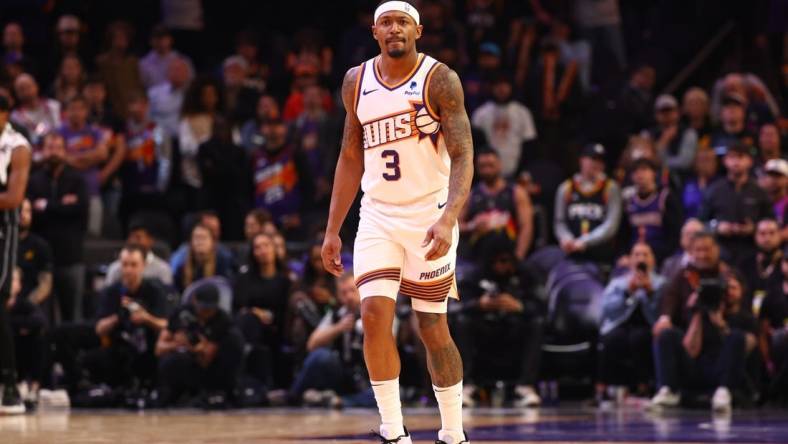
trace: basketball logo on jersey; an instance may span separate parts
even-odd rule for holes
[[[371,149],[412,137],[418,136],[420,140],[429,136],[436,147],[440,123],[432,117],[422,102],[416,102],[410,101],[411,109],[407,110],[369,122],[363,124],[363,131],[364,149]]]

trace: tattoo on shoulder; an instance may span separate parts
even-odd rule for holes
[[[362,144],[362,128],[355,111],[355,107],[357,80],[360,68],[354,67],[347,71],[342,84],[342,97],[346,112],[345,122],[343,132],[342,151],[347,155],[358,160],[360,155],[363,151]]]

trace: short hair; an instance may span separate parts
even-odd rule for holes
[[[80,103],[85,106],[87,107],[88,106],[88,102],[86,98],[82,95],[76,95],[66,101],[65,106],[67,108],[76,103]]]
[[[709,230],[704,228],[704,229],[698,232],[693,235],[691,240],[690,245],[694,244],[697,240],[709,239],[713,241],[716,246],[716,238],[713,232]]]
[[[134,243],[128,243],[123,246],[121,252],[125,251],[129,253],[139,252],[143,260],[144,261],[147,254],[146,250],[141,245]]]
[[[767,223],[773,223],[779,227],[777,228],[781,227],[779,222],[776,218],[771,216],[767,216],[758,220],[756,224],[756,227],[762,223],[766,222]]]
[[[491,155],[495,157],[500,159],[500,155],[496,150],[488,148],[483,148],[481,149],[476,151],[476,157],[477,159],[482,156],[485,155]]]
[[[247,217],[253,217],[261,226],[267,223],[273,221],[272,215],[266,209],[254,209],[247,213]]]
[[[144,221],[137,219],[139,220],[133,220],[129,223],[128,232],[141,231],[145,231],[147,235],[152,236],[151,230],[148,225]]]

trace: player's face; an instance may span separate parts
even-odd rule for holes
[[[423,27],[416,24],[413,18],[407,14],[396,11],[392,11],[383,14],[372,28],[374,37],[378,42],[382,53],[384,53],[393,58],[400,58],[411,52],[415,51],[415,41],[421,37]]]

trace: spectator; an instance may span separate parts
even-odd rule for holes
[[[247,67],[245,75],[245,84],[251,86],[256,90],[263,92],[268,89],[268,81],[271,74],[271,67],[261,59],[259,43],[260,37],[255,31],[245,30],[237,33],[235,44],[235,54],[229,57],[239,56],[243,59]]]
[[[78,57],[74,55],[68,55],[63,58],[57,76],[54,81],[51,88],[50,96],[54,98],[62,105],[64,105],[76,96],[80,95],[85,84],[87,77],[82,63]]]
[[[264,210],[257,209],[253,209],[246,215],[244,225],[244,236],[246,241],[251,243],[255,236],[258,234],[266,232],[266,226],[272,223],[271,215]]]
[[[64,140],[66,151],[66,162],[72,167],[81,172],[86,184],[89,198],[89,213],[88,232],[93,235],[99,236],[102,228],[103,206],[100,196],[100,187],[102,179],[100,172],[100,166],[108,157],[108,134],[97,127],[88,123],[88,108],[86,100],[79,96],[70,101],[66,106],[66,123],[58,130]]]
[[[677,100],[671,95],[662,94],[655,101],[655,119],[657,126],[651,129],[650,134],[653,139],[657,150],[663,162],[673,171],[684,172],[691,168],[698,145],[698,134],[693,128],[684,126],[680,121],[680,117]]]
[[[287,128],[282,120],[269,120],[263,124],[263,131],[266,141],[265,145],[256,149],[251,156],[251,163],[254,189],[253,194],[254,206],[268,211],[287,236],[300,235],[305,227],[302,215],[309,206],[310,196],[313,196],[313,183],[308,161],[288,137]]]
[[[599,144],[592,144],[585,147],[581,153],[579,173],[562,184],[556,194],[554,224],[555,235],[563,252],[573,258],[601,262],[610,260],[612,253],[608,243],[614,239],[619,226],[622,210],[621,192],[617,184],[606,176],[604,169],[605,148]]]
[[[747,102],[745,97],[737,93],[730,93],[722,99],[722,107],[720,117],[720,126],[712,133],[711,142],[712,146],[718,153],[723,152],[725,148],[738,144],[749,146],[755,145],[755,136],[746,128],[746,110]]]
[[[103,290],[99,297],[95,331],[105,346],[99,349],[90,351],[86,357],[86,366],[94,382],[102,382],[117,388],[147,387],[151,389],[156,373],[156,361],[154,352],[160,331],[167,328],[166,295],[161,285],[143,278],[146,253],[137,245],[126,245],[121,251],[119,257],[121,264],[121,280]]]
[[[167,136],[171,137],[178,134],[179,121],[186,91],[191,81],[190,66],[185,58],[177,57],[170,62],[167,69],[167,81],[151,88],[146,91],[150,101],[150,118],[163,128]]]
[[[744,304],[748,310],[755,305],[759,306],[769,289],[783,280],[781,265],[782,257],[782,242],[780,226],[774,218],[767,218],[758,221],[755,231],[755,243],[758,251],[746,257],[738,264],[738,268],[742,273],[743,283],[750,292],[744,294]]]
[[[294,79],[292,85],[292,90],[285,103],[283,110],[282,118],[287,122],[292,122],[302,114],[304,110],[303,93],[307,87],[317,85],[319,81],[319,68],[316,61],[308,60],[302,60],[297,62],[293,69]],[[329,93],[323,91],[322,102],[322,106],[326,112],[333,112],[333,102]]]
[[[331,191],[331,184],[338,155],[335,141],[340,139],[338,123],[332,116],[324,111],[321,105],[321,99],[323,95],[323,88],[316,86],[309,86],[304,91],[304,111],[295,121],[293,125],[295,140],[308,163],[315,185],[314,203],[320,208],[321,212],[328,208]]]
[[[704,230],[704,225],[698,219],[692,218],[688,218],[681,229],[680,242],[680,249],[664,261],[660,273],[661,276],[670,281],[679,271],[687,266],[691,262],[690,252],[690,248],[692,240],[696,234]]]
[[[422,3],[420,7],[420,14],[424,27],[419,42],[419,50],[436,58],[449,66],[455,67],[462,66],[466,55],[465,55],[462,27],[453,18],[448,5],[438,0],[429,0]]]
[[[636,386],[638,395],[645,395],[652,376],[653,366],[651,352],[652,335],[651,330],[659,314],[659,296],[666,281],[664,277],[657,274],[655,257],[647,243],[638,242],[632,248],[630,254],[630,268],[626,274],[612,279],[605,289],[602,300],[602,320],[600,329],[599,352],[599,381],[596,388],[597,402],[608,400],[608,387],[623,387],[625,392],[627,387]]]
[[[707,190],[720,179],[718,175],[718,159],[716,154],[712,148],[702,148],[696,153],[692,175],[685,180],[682,193],[682,200],[685,217],[698,217],[703,200]]]
[[[252,181],[248,167],[249,161],[246,153],[243,149],[232,142],[231,130],[223,120],[215,120],[211,138],[199,146],[197,160],[200,169],[199,173],[202,179],[201,199],[205,207],[214,209],[223,223],[225,239],[236,241],[243,239],[244,215],[251,206],[250,185]]]
[[[289,338],[286,335],[286,315],[291,284],[283,264],[277,259],[273,237],[259,232],[250,242],[252,247],[247,263],[235,280],[233,288],[234,296],[233,302],[234,310],[237,314],[237,323],[246,341],[255,348],[249,358],[250,372],[261,381],[271,383],[272,372],[276,366],[276,374],[281,375],[284,364],[283,346]]]
[[[644,64],[636,67],[632,72],[629,81],[622,91],[619,97],[618,104],[620,124],[620,130],[622,134],[632,134],[651,126],[653,91],[656,75],[655,69],[652,66]]]
[[[175,268],[174,275],[175,287],[181,292],[192,283],[206,277],[217,276],[230,277],[232,273],[232,263],[224,256],[217,254],[217,246],[218,240],[214,236],[210,228],[199,222],[191,231],[190,241],[185,260],[181,265]]]
[[[497,356],[495,368],[497,374],[513,374],[516,382],[514,403],[516,407],[535,407],[542,402],[535,388],[539,374],[544,318],[544,308],[539,300],[529,295],[528,287],[529,279],[518,269],[513,244],[504,236],[498,236],[489,242],[479,261],[481,271],[463,284],[465,302],[456,329],[458,347],[465,358],[463,362],[465,379],[464,399],[467,405],[472,398],[476,383],[484,379],[496,378],[495,374],[490,375],[490,369],[479,365],[493,356]]]
[[[118,21],[108,25],[107,32],[106,51],[96,58],[96,65],[101,76],[106,83],[109,102],[114,110],[118,112],[121,118],[125,118],[130,95],[143,91],[140,76],[138,58],[130,53],[129,49],[132,39],[132,28],[127,22]]]
[[[774,212],[774,216],[782,227],[788,219],[785,214],[788,212],[788,161],[782,158],[769,160],[764,167],[764,173],[759,179],[759,185],[766,193],[773,206]]]
[[[289,397],[292,402],[338,407],[345,406],[369,407],[375,403],[370,387],[366,387],[367,375],[363,357],[363,328],[360,316],[360,297],[351,274],[345,274],[337,280],[337,291],[341,306],[325,314],[319,325],[309,337],[307,348],[309,354],[289,391]]]
[[[197,158],[200,145],[211,139],[216,119],[220,117],[217,114],[221,108],[218,84],[209,78],[201,78],[189,87],[185,97],[177,134],[178,144],[179,163],[174,165],[181,187],[187,211],[194,211],[204,207],[201,201],[200,189],[202,185],[202,179]]]
[[[781,269],[782,279],[772,285],[762,303],[755,312],[759,319],[760,326],[759,347],[763,361],[770,377],[783,377],[782,381],[775,381],[785,383],[785,373],[788,369],[788,325],[786,321],[788,317],[788,251],[783,251],[781,263]],[[780,397],[779,393],[772,393],[776,397]]]
[[[201,394],[204,405],[209,408],[221,408],[226,407],[228,399],[232,398],[243,357],[243,339],[233,324],[230,315],[219,307],[219,291],[213,283],[206,283],[195,290],[189,302],[175,310],[169,317],[159,336],[155,351],[159,360],[158,369],[161,405],[167,406],[175,403],[185,395]]]
[[[523,260],[530,249],[533,238],[533,209],[529,195],[522,187],[503,178],[501,174],[501,159],[496,151],[485,151],[477,154],[476,161],[476,171],[480,180],[473,188],[467,204],[460,218],[460,232],[469,236],[472,245],[483,247],[484,239],[499,234],[503,234],[516,243],[515,254],[518,260]]]
[[[82,24],[79,18],[73,15],[67,14],[59,17],[55,28],[56,38],[50,62],[44,66],[50,69],[55,69],[61,65],[63,59],[69,55],[78,57],[83,63],[87,62],[92,63],[92,59],[87,57],[86,45],[82,35]],[[50,70],[45,76],[45,80],[50,81],[55,77]],[[87,67],[89,70],[92,66]]]
[[[148,117],[149,103],[147,96],[140,94],[131,96],[128,108],[128,117],[123,135],[126,147],[124,159],[120,169],[120,176],[122,187],[122,193],[119,216],[123,224],[127,223],[134,214],[142,210],[168,210],[161,201],[169,185],[172,161],[172,153],[171,138],[167,136],[164,128]]]
[[[619,0],[576,0],[574,4],[574,17],[580,36],[585,40],[589,41],[596,52],[605,52],[613,57],[619,72],[623,72],[627,67],[626,52],[623,34],[621,28],[621,15],[619,9]],[[595,62],[601,62],[605,60],[595,56]]]
[[[708,94],[702,88],[696,87],[692,87],[685,92],[682,101],[682,116],[684,124],[689,128],[695,130],[698,140],[698,149],[709,148],[710,144],[711,126],[709,98]]]
[[[730,411],[733,401],[731,391],[743,386],[746,354],[755,347],[755,320],[742,306],[741,301],[743,290],[741,279],[734,275],[727,279],[702,280],[686,301],[690,316],[686,332],[675,328],[664,329],[657,336],[654,350],[659,390],[652,400],[652,405],[660,407],[677,406],[682,396],[677,391],[692,388],[717,387],[710,403],[714,411]]]
[[[219,243],[222,236],[221,221],[216,213],[211,211],[203,211],[197,215],[196,222],[207,226],[210,230],[214,239],[218,243],[217,248],[217,254],[222,257],[221,261],[231,263],[234,267],[235,262],[233,254],[229,248],[223,244]],[[170,257],[170,265],[173,270],[176,270],[182,266],[186,259],[190,242],[183,242],[178,248]],[[189,226],[186,230],[190,233],[193,226]]]
[[[3,30],[3,53],[1,61],[7,68],[12,65],[17,65],[25,72],[37,74],[37,65],[34,59],[24,51],[25,39],[24,33],[21,24],[14,22],[7,22]]]
[[[720,237],[720,244],[723,249],[723,258],[733,263],[746,256],[754,251],[752,239],[755,227],[754,222],[774,214],[766,193],[759,188],[749,173],[752,166],[752,158],[749,148],[738,143],[729,147],[723,161],[727,169],[727,178],[710,185],[706,193],[698,216]]]
[[[758,163],[762,165],[773,159],[785,159],[785,154],[781,151],[782,137],[779,127],[774,123],[767,123],[760,127],[758,141],[759,154],[760,154]]]
[[[247,74],[250,69],[248,62],[241,56],[232,56],[224,60],[222,67],[223,91],[225,101],[223,111],[226,117],[234,123],[245,121],[254,115],[255,111],[255,105],[258,98],[263,92],[264,88],[264,83],[258,80],[253,79],[249,79]]]
[[[533,147],[532,142],[536,140],[537,134],[532,115],[529,109],[512,98],[512,81],[504,75],[500,75],[493,84],[492,99],[484,104],[475,111],[472,117],[473,126],[484,132],[491,147],[499,153],[503,167],[502,173],[505,179],[512,179],[521,168],[521,163]]]
[[[466,100],[466,105],[469,112],[473,113],[483,104],[492,97],[493,85],[501,69],[502,61],[502,52],[500,47],[496,44],[492,42],[485,42],[480,45],[476,61],[462,77],[463,84]]]
[[[9,319],[15,347],[18,380],[28,388],[22,391],[28,395],[22,400],[27,404],[35,405],[38,398],[38,392],[44,377],[43,362],[46,351],[46,342],[44,338],[44,334],[47,322],[46,317],[39,304],[27,297],[21,294],[22,282],[21,270],[16,266],[13,271],[10,292],[10,298],[6,301]]]
[[[140,78],[143,86],[146,90],[168,82],[168,71],[172,62],[176,60],[183,60],[189,67],[190,77],[193,77],[194,69],[187,57],[181,54],[173,48],[174,44],[174,39],[171,32],[166,26],[160,24],[155,26],[151,32],[150,39],[151,50],[139,61]]]
[[[262,132],[262,124],[268,120],[281,118],[281,114],[279,104],[273,96],[263,94],[259,98],[257,104],[255,117],[244,123],[240,130],[240,135],[241,145],[250,154],[256,147],[265,145],[265,138]]]
[[[108,102],[107,84],[101,77],[95,76],[91,76],[86,81],[83,90],[83,95],[87,103],[89,111],[88,118],[88,123],[101,127],[106,130],[113,132],[122,132],[123,128],[123,119],[114,111],[112,103]],[[130,93],[130,97],[139,93]]]
[[[321,244],[317,242],[310,247],[303,265],[304,269],[300,279],[296,280],[293,293],[290,298],[288,311],[291,317],[288,323],[288,336],[298,358],[303,359],[308,338],[320,322],[324,315],[336,305],[335,294],[336,285],[334,276],[327,272],[323,266],[320,254]]]
[[[32,225],[32,205],[29,199],[25,199],[20,207],[19,226],[19,241],[17,253],[17,264],[21,272],[21,281],[20,298],[28,300],[37,306],[41,306],[49,301],[52,293],[53,281],[53,260],[52,251],[46,240],[31,231]],[[50,310],[45,310],[46,314]]]
[[[658,167],[648,158],[639,158],[632,164],[631,175],[634,186],[631,195],[624,199],[626,218],[630,229],[629,236],[629,245],[631,249],[636,243],[645,243],[650,246],[658,264],[662,262],[672,251],[678,240],[680,228],[683,220],[681,205],[667,187],[659,187],[657,181]]]
[[[155,241],[154,237],[149,230],[144,224],[137,222],[129,226],[127,240],[127,244],[139,246],[144,254],[144,263],[143,278],[146,279],[156,281],[168,287],[173,286],[173,274],[168,262],[154,254],[153,248]],[[113,262],[108,266],[105,279],[105,286],[108,287],[122,280],[122,262],[118,259]]]
[[[60,106],[57,101],[39,96],[38,84],[30,74],[20,74],[14,82],[14,90],[19,104],[11,114],[10,119],[25,128],[32,144],[38,149],[43,141],[43,136],[49,132],[60,127],[61,123],[60,115],[61,111]]]
[[[85,266],[83,262],[84,244],[88,207],[88,196],[87,185],[82,175],[66,163],[65,141],[59,133],[52,133],[45,136],[42,151],[43,168],[32,173],[28,185],[27,195],[33,206],[33,231],[43,237],[52,248],[54,261],[53,278],[53,287],[59,310],[59,319],[69,321],[82,319],[82,299],[85,276]]]
[[[531,87],[526,87],[526,92],[532,99],[532,105],[537,116],[537,120],[543,125],[567,123],[572,104],[576,102],[579,97],[580,90],[577,80],[577,63],[571,60],[566,64],[560,57],[560,49],[553,40],[544,40],[540,46],[536,62],[531,67],[527,84]]]

